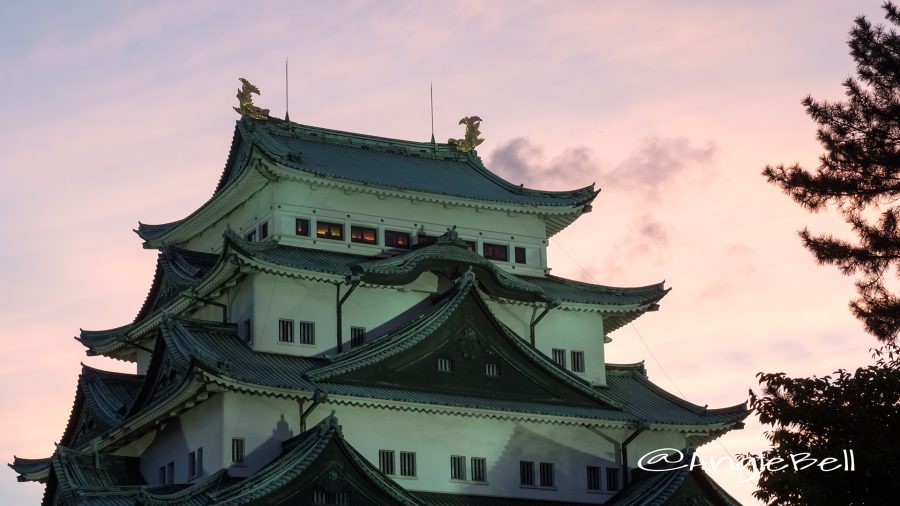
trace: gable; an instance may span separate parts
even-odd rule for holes
[[[495,319],[472,286],[462,287],[455,297],[462,297],[461,301],[444,303],[450,313],[436,329],[421,329],[402,338],[418,341],[411,346],[394,346],[402,350],[358,368],[327,377],[327,382],[456,394],[535,402],[597,407],[600,402],[597,398],[573,386],[572,382],[582,382],[577,378],[560,379],[571,375],[534,352],[525,352],[526,343]],[[388,347],[390,342],[371,342],[373,356],[378,348]],[[442,361],[449,361],[449,370],[438,365]],[[365,348],[360,348],[359,359],[366,355]],[[386,336],[380,339],[391,340],[393,336]]]

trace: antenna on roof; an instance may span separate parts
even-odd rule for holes
[[[288,56],[285,59],[285,101],[286,111],[284,119],[289,122],[290,120],[289,115],[289,111],[288,78]]]
[[[433,96],[433,82],[430,81],[430,94],[431,116],[431,143],[435,145],[434,126],[434,119]]]

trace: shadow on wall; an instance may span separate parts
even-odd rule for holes
[[[245,454],[241,465],[232,463],[229,467],[229,475],[236,477],[244,477],[249,476],[268,464],[280,455],[282,450],[282,443],[286,440],[294,436],[294,432],[290,429],[290,425],[286,419],[284,414],[281,414],[279,419],[271,431],[271,436],[266,439],[250,452]],[[226,442],[233,446],[230,448],[226,448],[226,455],[230,458],[235,459],[233,443],[230,439]],[[245,437],[245,445],[247,440]]]
[[[583,434],[584,445],[576,447],[561,444],[556,440],[517,424],[510,437],[503,451],[494,462],[488,461],[487,477],[490,484],[492,494],[513,496],[522,494],[520,483],[520,461],[529,461],[534,463],[534,484],[539,485],[541,462],[554,464],[555,493],[546,499],[565,499],[561,493],[568,497],[583,497],[586,486],[586,465],[607,467],[616,466],[616,448],[609,438],[585,427],[577,427]],[[483,493],[483,487],[478,485],[464,485],[460,491],[470,493]],[[571,431],[575,427],[560,427],[560,430]],[[538,498],[542,491],[536,489],[534,497]]]

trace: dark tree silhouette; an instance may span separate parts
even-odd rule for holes
[[[814,236],[806,229],[799,234],[820,263],[834,264],[845,274],[859,274],[857,299],[850,306],[869,332],[885,343],[874,352],[875,364],[851,372],[841,369],[832,376],[793,379],[782,373],[758,373],[762,394],[750,393],[750,405],[762,423],[774,428],[765,434],[772,446],[760,456],[741,455],[762,469],[754,496],[772,505],[896,505],[900,484],[900,346],[896,341],[900,327],[900,298],[885,285],[900,267],[900,240],[898,195],[900,191],[900,36],[890,29],[871,25],[864,17],[857,18],[850,35],[851,54],[857,64],[857,76],[844,82],[847,99],[842,102],[817,101],[809,97],[803,102],[808,113],[818,125],[817,135],[825,150],[815,174],[798,166],[765,167],[764,175],[810,211],[818,211],[834,204],[857,234],[854,242],[827,236]],[[834,458],[843,465],[844,451],[853,450],[855,471],[831,470],[836,462],[795,471],[791,457]],[[886,18],[894,26],[900,25],[900,14],[894,4],[884,3]]]
[[[818,124],[817,137],[825,150],[816,171],[811,172],[797,165],[766,166],[763,174],[805,208],[815,213],[832,205],[838,209],[856,234],[856,240],[850,241],[829,235],[815,236],[806,229],[800,232],[803,242],[820,263],[836,265],[846,275],[858,274],[857,287],[859,297],[850,303],[851,310],[864,324],[867,331],[883,342],[895,340],[900,330],[900,298],[885,282],[900,275],[900,207],[897,200],[900,195],[900,36],[891,28],[900,26],[900,13],[895,5],[886,2],[883,7],[891,27],[874,26],[863,17],[858,17],[850,33],[849,44],[858,75],[844,81],[846,100],[837,102],[819,101],[807,96],[803,103],[809,116]]]
[[[783,373],[757,374],[763,387],[761,397],[750,391],[750,405],[762,423],[775,428],[765,435],[773,446],[761,456],[741,455],[742,459],[755,458],[756,468],[761,470],[754,496],[768,504],[787,505],[878,505],[897,504],[897,495],[900,490],[900,362],[900,350],[895,343],[889,343],[874,352],[877,359],[875,364],[855,371],[837,370],[832,377],[790,378]],[[853,470],[829,470],[845,463],[844,450],[852,452]],[[825,458],[835,458],[818,468],[805,455],[821,464]],[[797,471],[793,467],[792,456],[797,462]],[[762,467],[764,462],[769,462],[769,468]]]

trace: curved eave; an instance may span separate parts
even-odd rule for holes
[[[125,325],[111,329],[95,331],[81,329],[80,335],[75,338],[77,340],[88,349],[86,353],[90,356],[95,355],[104,355],[109,356],[121,348],[126,335],[135,327],[134,323],[130,323]]]
[[[216,223],[227,213],[243,202],[270,182],[274,177],[264,169],[271,164],[263,163],[264,156],[254,153],[247,162],[248,165],[232,183],[217,193],[200,207],[184,219],[168,224],[169,226],[142,225],[145,230],[156,229],[157,233],[149,235],[142,234],[140,225],[136,232],[144,241],[144,247],[148,249],[157,249],[167,244],[174,245],[181,244]]]
[[[722,408],[712,409],[692,403],[667,391],[647,378],[643,362],[634,364],[607,364],[607,385],[594,387],[608,392],[614,397],[621,397],[626,400],[624,409],[638,416],[649,426],[664,427],[705,428],[709,430],[726,430],[743,427],[742,421],[750,414],[745,402]],[[636,382],[640,391],[630,391],[628,385],[618,385],[612,379],[617,376],[626,376]],[[641,406],[627,403],[627,398],[650,400],[652,395],[663,401]],[[681,412],[667,415],[665,411],[674,409]],[[614,394],[614,390],[622,390]]]
[[[14,456],[14,462],[6,464],[18,474],[17,481],[22,482],[36,482],[45,483],[49,475],[51,463],[51,457],[36,459],[26,459]]]

